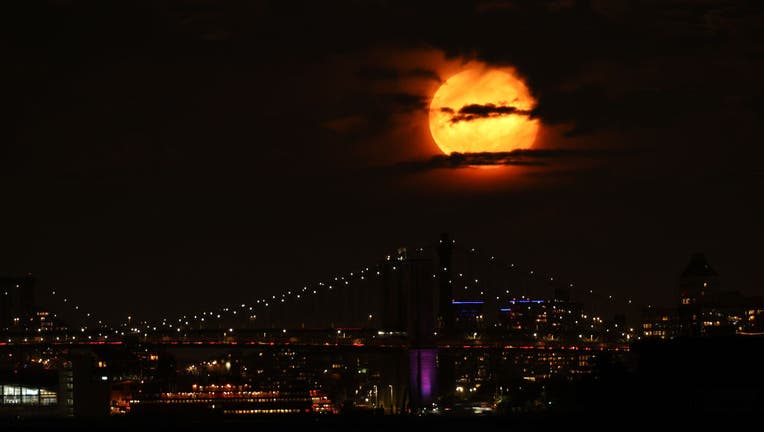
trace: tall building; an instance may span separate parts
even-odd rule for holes
[[[694,253],[691,257],[690,262],[682,273],[680,279],[679,289],[680,305],[692,305],[702,303],[706,296],[712,296],[720,292],[719,276],[708,263],[703,253]]]
[[[703,253],[697,252],[692,255],[690,261],[680,277],[678,314],[681,325],[681,334],[688,336],[696,336],[704,333],[703,324],[708,307],[714,303],[719,293],[719,276],[708,263]]]
[[[35,316],[34,298],[34,289],[35,281],[31,274],[22,278],[6,277],[0,277],[0,329],[17,328],[24,328],[29,327]]]
[[[484,321],[484,306],[485,302],[481,300],[462,300],[458,301],[452,301],[455,317],[455,327],[462,332],[473,332],[478,330],[482,330]]]
[[[690,337],[725,334],[744,334],[759,333],[764,327],[764,300],[760,297],[748,297],[737,291],[721,291],[720,286],[720,277],[707,261],[702,253],[696,253],[691,256],[690,262],[680,276],[678,303],[676,308],[652,308],[645,311],[642,324],[643,336],[669,339],[681,336]]]

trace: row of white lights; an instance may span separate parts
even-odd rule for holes
[[[358,270],[334,277],[331,282],[318,282],[313,285],[304,285],[300,290],[289,290],[280,294],[260,298],[249,304],[243,303],[239,305],[219,308],[215,311],[205,311],[192,315],[184,315],[174,320],[163,318],[161,322],[151,323],[147,321],[134,322],[131,315],[126,322],[109,331],[116,334],[137,333],[169,329],[181,332],[184,327],[214,320],[221,320],[228,316],[233,318],[243,315],[256,317],[259,310],[267,309],[273,305],[285,304],[291,301],[297,301],[324,292],[328,293],[338,287],[349,287],[351,282],[362,281],[382,276],[381,265],[365,266]],[[490,262],[502,268],[517,272],[521,271],[519,267],[513,263],[505,264],[500,264],[494,255],[483,255],[475,248],[464,249],[474,255],[483,256]],[[69,298],[64,297],[63,303],[69,305],[74,312],[78,312],[87,319],[94,316],[89,312],[82,313],[79,306],[72,303]],[[531,277],[539,277],[538,273],[531,269],[523,272]],[[104,331],[108,327],[102,320],[98,320],[98,328]],[[468,284],[478,284],[480,279],[474,278],[469,278]],[[583,293],[590,295],[601,295],[593,290],[587,290]],[[607,295],[608,300],[613,302],[618,301],[617,296]],[[622,300],[627,304],[632,304],[632,300],[628,298]],[[80,331],[85,332],[88,326],[83,324]],[[391,269],[396,272],[399,266],[393,264]],[[416,252],[422,253],[424,248],[415,248]],[[550,276],[543,279],[554,281],[554,277]],[[573,288],[574,284],[568,282],[568,288]],[[459,273],[457,277],[464,278],[464,273]],[[486,291],[481,291],[479,295],[484,296]],[[497,296],[495,300],[500,300],[502,296]],[[56,297],[55,290],[50,293]],[[509,290],[505,290],[505,294],[509,294]]]

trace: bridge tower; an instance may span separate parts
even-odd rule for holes
[[[438,296],[439,300],[438,317],[438,326],[445,335],[453,335],[455,328],[455,314],[452,302],[453,298],[452,267],[453,243],[448,233],[442,233],[438,246],[438,254],[439,264],[438,271],[439,289]]]
[[[407,254],[405,248],[399,248],[395,254],[387,255],[382,265],[383,288],[382,328],[387,331],[392,331],[401,332],[406,331],[408,320],[408,301],[405,281],[406,275],[405,269]]]

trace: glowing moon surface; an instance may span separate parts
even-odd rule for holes
[[[429,116],[430,131],[436,143],[445,154],[456,152],[464,153],[473,152],[505,152],[533,147],[539,127],[539,121],[530,117],[530,112],[535,106],[536,102],[525,83],[508,69],[473,68],[463,71],[449,78],[436,92],[430,105]]]

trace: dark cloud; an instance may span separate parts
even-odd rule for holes
[[[407,111],[422,110],[426,110],[428,107],[428,98],[424,96],[402,92],[400,93],[392,93],[384,95],[381,97],[391,102],[399,108]]]
[[[550,161],[580,157],[595,157],[618,154],[620,153],[603,149],[576,150],[570,149],[541,149],[537,150],[525,149],[519,149],[509,152],[497,152],[463,153],[455,152],[448,155],[437,155],[427,160],[411,161],[399,163],[395,167],[404,171],[422,171],[447,168],[453,169],[474,166],[547,166]]]
[[[360,68],[356,74],[360,78],[372,81],[393,81],[405,78],[415,78],[440,82],[442,81],[439,75],[435,71],[427,69],[419,68],[400,70],[388,67],[370,66]]]
[[[337,111],[318,121],[323,127],[343,135],[353,142],[366,137],[381,134],[393,127],[394,119],[396,114],[402,114],[427,111],[430,99],[420,95],[403,92],[371,93],[350,93],[337,99]]]
[[[351,92],[345,95],[340,100],[340,105],[344,105],[348,109],[352,111],[346,115],[355,114],[370,114],[379,117],[387,118],[397,113],[401,113],[410,112],[428,109],[429,98],[421,95],[406,92],[362,93]]]
[[[489,103],[484,105],[476,104],[469,104],[462,107],[456,113],[452,108],[446,107],[441,108],[440,112],[452,115],[448,122],[453,124],[464,121],[471,121],[484,118],[491,118],[512,115],[523,115],[527,116],[531,114],[531,111],[518,109],[514,107],[502,105],[497,105]]]
[[[356,76],[362,79],[369,80],[378,80],[382,81],[387,80],[396,80],[400,78],[400,74],[399,71],[393,68],[371,66],[367,66],[360,69],[356,72]]]
[[[705,110],[719,108],[709,106],[706,102],[709,95],[700,88],[690,86],[666,88],[648,87],[631,90],[614,95],[603,85],[584,85],[571,90],[551,92],[545,98],[541,98],[536,108],[532,111],[531,116],[540,119],[548,125],[569,124],[569,128],[564,134],[569,137],[590,135],[603,130],[627,131],[636,129],[669,127],[683,119]]]
[[[404,76],[419,78],[436,81],[437,82],[442,82],[441,77],[435,71],[427,69],[419,68],[415,68],[405,72]]]

